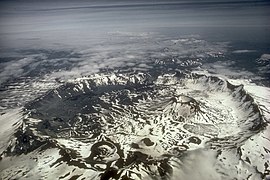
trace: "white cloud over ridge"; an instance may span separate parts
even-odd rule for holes
[[[269,61],[270,59],[270,54],[265,54],[261,55],[262,56],[258,59],[261,61]]]

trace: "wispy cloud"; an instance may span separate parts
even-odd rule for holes
[[[249,50],[243,49],[245,50],[235,50],[231,52],[237,54],[245,53],[249,53],[256,52],[256,50]]]

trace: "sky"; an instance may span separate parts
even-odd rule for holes
[[[261,39],[269,38],[268,32],[270,25],[270,1],[237,0],[225,1],[200,1],[196,0],[188,1],[143,1],[139,0],[133,1],[122,0],[106,1],[85,1],[81,0],[77,1],[31,1],[13,0],[11,1],[1,1],[0,4],[1,9],[0,14],[0,47],[15,47],[51,45],[59,43],[72,46],[83,46],[94,41],[99,41],[112,32],[150,32],[168,34],[173,34],[178,32],[183,34],[194,33],[199,33],[203,34],[222,31],[224,35],[240,34],[244,33],[249,37],[251,32],[253,36],[261,36]]]

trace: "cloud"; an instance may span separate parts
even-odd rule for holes
[[[265,54],[261,55],[262,56],[258,59],[261,61],[269,61],[270,59],[270,54]]]
[[[21,79],[28,77],[33,78],[43,77],[42,76],[62,69],[65,70],[71,69],[80,59],[80,55],[70,51],[51,50],[49,49],[46,50],[42,49],[28,49],[24,50],[18,50],[14,52],[6,53],[6,57],[2,57],[2,59],[9,59],[0,65],[1,70],[0,73],[0,86],[7,81],[11,81],[18,78]]]
[[[18,60],[7,62],[3,65],[4,67],[0,73],[0,85],[6,81],[7,80],[11,78],[16,78],[20,76],[24,73],[23,67],[27,65],[32,63],[34,60],[34,59],[30,57],[26,57]]]
[[[108,36],[99,41],[90,42],[86,47],[80,46],[72,49],[68,46],[63,46],[56,48],[45,45],[43,49],[26,47],[5,52],[5,58],[14,57],[14,60],[7,61],[1,64],[0,83],[5,87],[5,91],[0,94],[0,102],[10,107],[19,105],[29,101],[50,88],[72,79],[103,71],[140,71],[138,72],[150,71],[156,68],[160,70],[167,70],[180,68],[185,69],[201,66],[205,59],[211,57],[213,58],[223,56],[227,51],[227,43],[215,43],[204,40],[198,35],[179,36],[178,38],[168,38],[156,33],[143,33],[116,31],[112,31]],[[16,85],[16,90],[11,87]],[[31,95],[31,97],[25,96],[26,94]]]
[[[78,52],[81,54],[80,60],[69,70],[63,70],[55,72],[50,76],[65,79],[79,77],[98,72],[101,70],[106,70],[123,69],[133,71],[146,71],[151,69],[157,65],[170,65],[176,68],[180,65],[183,67],[199,66],[205,58],[214,57],[212,58],[223,56],[227,51],[227,43],[211,43],[206,41],[195,35],[181,37],[177,39],[168,39],[154,33],[145,33],[125,32],[117,32],[110,32],[112,36],[104,42],[96,43],[90,48],[83,49]]]
[[[186,156],[182,158],[180,162],[178,161],[180,160],[175,160],[175,164],[173,161],[169,163],[173,163],[173,166],[180,166],[181,167],[175,168],[175,171],[172,176],[171,179],[176,180],[180,177],[183,179],[204,180],[218,180],[222,179],[220,174],[217,172],[217,168],[215,167],[216,161],[217,152],[211,150],[207,150],[199,149],[198,150],[190,151],[186,154]]]
[[[236,63],[233,61],[225,60],[227,61],[219,61],[208,63],[203,64],[199,69],[201,70],[205,70],[211,73],[216,74],[220,76],[223,76],[227,78],[236,79],[250,79],[255,80],[260,79],[262,78],[258,76],[251,72],[247,70],[238,68],[234,65]]]
[[[256,50],[236,50],[232,51],[232,53],[239,54],[243,53],[247,53],[256,52]]]

